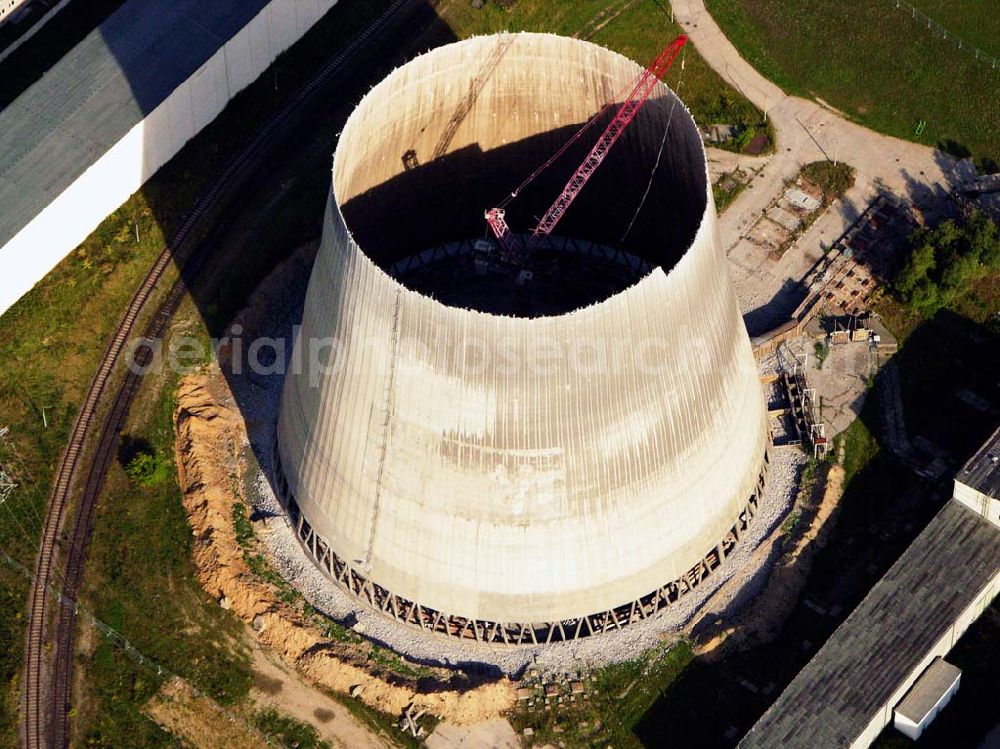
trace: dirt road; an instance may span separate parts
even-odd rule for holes
[[[852,122],[826,104],[789,95],[757,72],[738,52],[713,19],[702,0],[672,0],[675,17],[710,66],[764,112],[776,130],[776,151],[750,190],[745,190],[720,218],[720,229],[744,313],[770,301],[789,279],[798,280],[821,255],[823,243],[834,241],[881,188],[927,206],[944,190],[975,177],[976,170],[969,160],[960,161],[935,149],[879,134]],[[848,163],[857,170],[857,183],[843,201],[818,220],[780,260],[774,261],[743,236],[783,187],[786,180],[793,178],[803,164],[826,159]]]

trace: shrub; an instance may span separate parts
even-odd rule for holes
[[[756,135],[756,127],[752,125],[742,125],[738,130],[734,137],[734,143],[740,151],[744,151]]]
[[[802,175],[821,188],[828,198],[837,198],[844,194],[855,184],[855,171],[851,166],[842,162],[836,163],[828,160],[815,162],[805,165],[802,169]]]
[[[158,457],[155,452],[147,452],[143,451],[137,453],[126,465],[124,470],[127,476],[136,484],[143,487],[148,487],[160,484],[167,478],[167,466]]]
[[[253,720],[257,727],[271,739],[277,740],[279,746],[300,749],[330,749],[329,743],[321,739],[318,732],[314,726],[298,721],[271,708],[267,708],[255,714]]]

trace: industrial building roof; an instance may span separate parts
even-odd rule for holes
[[[956,477],[959,482],[989,497],[1000,498],[1000,427],[969,461],[965,464]]]
[[[740,749],[760,747],[837,747],[850,745],[958,617],[979,595],[986,584],[1000,572],[1000,529],[957,502],[950,500],[788,687],[739,744]]]
[[[130,0],[68,53],[39,80],[0,113],[0,248],[4,245],[101,156],[158,105],[267,5],[270,0]]]
[[[961,670],[938,656],[919,678],[904,698],[894,710],[914,723],[920,724],[941,700],[961,676]]]

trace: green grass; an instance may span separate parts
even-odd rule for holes
[[[786,518],[781,527],[781,531],[783,535],[791,537],[799,526],[801,519],[801,512],[797,511],[794,511]]]
[[[1000,162],[1000,76],[991,67],[931,33],[884,0],[849,0],[839,3],[792,0],[706,0],[709,11],[746,60],[788,92],[808,98],[818,96],[865,125],[882,132],[933,146],[950,141],[968,149],[976,159]],[[965,33],[984,44],[996,40],[997,14],[986,12],[981,2],[969,0],[922,0],[929,14],[945,26]],[[922,119],[927,123],[922,136],[913,132]]]
[[[192,536],[172,469],[169,480],[136,488],[119,462],[113,465],[97,516],[90,550],[84,599],[99,619],[126,636],[143,655],[175,672],[222,705],[237,705],[248,696],[251,680],[249,652],[242,640],[242,625],[204,592],[196,578],[191,556]],[[84,707],[83,722],[88,746],[124,746],[136,732],[149,736],[153,746],[159,745],[158,733],[137,709],[161,686],[156,676],[126,658],[108,652],[110,645],[103,643],[89,656],[83,655],[83,671],[92,682],[98,708],[92,717]],[[151,409],[131,426],[130,436],[143,438],[165,462],[173,454],[172,383],[163,388]]]
[[[814,353],[816,361],[816,368],[818,369],[822,368],[823,363],[830,352],[829,345],[824,341],[816,341],[814,344]]]
[[[1000,14],[991,12],[980,3],[970,0],[963,0],[957,3],[953,0],[909,0],[910,4],[936,21],[940,25],[963,40],[978,47],[982,52],[1000,58]]]
[[[879,442],[863,419],[857,419],[835,439],[838,448],[842,444],[844,448],[844,457],[843,466],[845,474],[844,479],[844,486],[848,487],[856,476],[873,460],[880,450]],[[876,394],[872,393],[868,397],[876,398]]]
[[[162,235],[141,197],[134,199],[104,222],[103,229],[86,241],[73,257],[51,273],[41,288],[31,293],[0,319],[0,409],[4,426],[10,426],[12,442],[25,461],[27,474],[4,507],[15,516],[0,511],[0,543],[6,552],[31,569],[51,485],[52,473],[87,385],[119,315],[162,245]],[[0,659],[3,697],[0,701],[0,726],[16,724],[16,677],[23,655],[23,625],[28,586],[25,580],[3,575],[4,594],[16,594],[17,605],[0,607],[0,629],[11,631],[11,637],[0,637]],[[124,239],[118,227],[127,227],[133,215],[142,227],[140,244]],[[0,736],[17,736],[0,730]],[[82,330],[77,321],[87,320]]]
[[[0,642],[7,643],[17,647],[0,647],[0,680],[3,685],[15,685],[21,665],[22,652],[19,648],[23,646],[23,624],[25,605],[28,589],[27,580],[19,575],[0,561],[0,609],[8,613],[0,618]],[[0,710],[0,748],[11,749],[18,746],[17,711],[17,689],[6,688],[2,696],[3,704]]]
[[[319,738],[319,733],[313,725],[306,724],[282,714],[273,709],[267,709],[255,713],[253,721],[257,728],[274,741],[276,745],[290,749],[331,749],[331,744]]]
[[[535,732],[531,740],[534,745],[565,743],[568,747],[614,747],[618,749],[638,749],[642,745],[633,730],[653,704],[684,670],[694,657],[690,643],[682,641],[667,649],[655,648],[630,661],[597,669],[585,678],[590,696],[571,704],[564,703],[555,709],[548,710],[541,706],[516,708],[510,720],[519,734],[529,726]]]
[[[337,622],[330,619],[313,607],[307,605],[304,610],[307,616],[310,620],[323,634],[327,638],[336,642],[360,644],[364,641],[363,637],[349,628],[342,625]]]
[[[433,671],[429,668],[410,664],[390,650],[376,645],[372,645],[367,658],[373,663],[386,670],[402,676],[418,679],[433,675]]]
[[[476,10],[465,0],[444,5],[440,11],[443,20],[459,38],[504,31],[526,31],[549,32],[586,39],[621,53],[644,65],[652,61],[671,39],[681,32],[679,25],[671,23],[668,3],[649,0],[630,2],[623,0],[581,0],[577,2],[556,2],[552,0],[519,0],[509,12],[490,0],[482,10]],[[773,142],[773,131],[763,121],[763,114],[745,98],[721,79],[704,61],[691,43],[684,50],[684,66],[677,60],[664,80],[677,91],[700,125],[718,123],[743,124],[767,135],[769,142]]]

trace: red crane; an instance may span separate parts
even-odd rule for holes
[[[587,156],[571,177],[561,193],[532,231],[534,237],[545,236],[551,233],[587,182],[606,157],[608,153],[648,99],[656,85],[674,62],[687,41],[686,35],[678,35],[639,77],[617,112]],[[595,122],[608,109],[609,104],[583,126],[564,146],[537,170],[500,206],[486,211],[485,218],[507,256],[518,257],[529,248],[520,247],[505,221],[505,212],[502,206],[511,199],[553,162]]]

